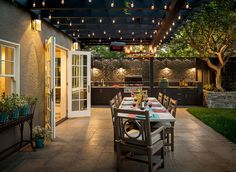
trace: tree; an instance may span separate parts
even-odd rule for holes
[[[171,42],[171,44],[185,47],[189,46],[193,49],[196,50],[199,55],[215,73],[215,86],[218,91],[225,91],[222,87],[222,82],[221,73],[222,69],[228,62],[229,58],[236,55],[236,9],[235,11],[236,4],[236,0],[214,0],[207,4],[205,4],[187,20],[185,24],[181,27],[179,29],[176,35]],[[218,63],[216,64],[211,61],[212,57],[217,59]]]

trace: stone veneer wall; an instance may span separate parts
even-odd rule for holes
[[[148,59],[110,59],[100,58],[94,60],[93,63],[92,77],[92,81],[99,81],[102,79],[105,81],[115,81],[120,82],[124,81],[125,76],[130,75],[142,75],[144,81],[149,81],[149,63],[150,63]],[[179,80],[184,79],[191,82],[196,80],[196,73],[195,66],[196,68],[196,63],[195,59],[170,59],[156,58],[153,63],[154,67],[154,81],[159,81],[164,75],[170,82],[179,82]]]
[[[236,91],[222,92],[218,92],[208,91],[204,90],[203,93],[203,101],[204,105],[210,108],[236,108]]]

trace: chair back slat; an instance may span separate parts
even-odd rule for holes
[[[169,105],[170,99],[171,98],[166,95],[164,95],[163,102],[163,106],[167,109]]]
[[[118,138],[118,140],[120,140],[123,142],[129,143],[137,145],[151,145],[151,133],[149,116],[149,112],[147,111],[134,110],[118,109],[115,108],[115,119],[116,131]]]
[[[169,103],[168,110],[172,115],[174,117],[176,117],[177,101],[177,100],[171,98]]]
[[[160,92],[159,91],[157,99],[162,105],[163,103],[164,94]]]

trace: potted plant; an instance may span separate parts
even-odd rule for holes
[[[26,99],[28,103],[29,107],[29,114],[33,114],[34,112],[35,107],[38,99],[36,97],[32,96],[28,97]]]
[[[17,103],[20,110],[20,116],[27,116],[29,113],[29,105],[26,99],[26,97],[22,96],[18,99],[18,103]]]
[[[5,94],[2,98],[1,102],[1,106],[0,121],[2,123],[6,123],[8,121],[9,117],[10,116],[12,115],[15,108],[15,106],[12,96],[5,96]]]
[[[33,130],[33,135],[35,142],[36,149],[37,148],[42,148],[44,147],[44,143],[46,139],[49,135],[49,133],[48,129],[45,128],[40,126],[35,126]]]

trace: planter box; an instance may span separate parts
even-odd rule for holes
[[[219,92],[209,91],[203,90],[203,102],[204,106],[205,106],[209,108],[236,108],[236,91],[223,92]]]

